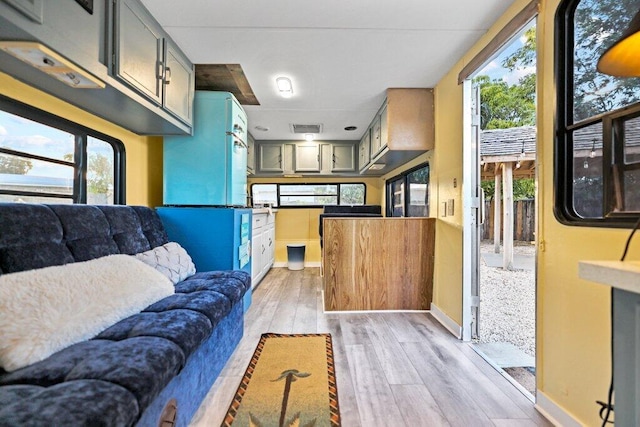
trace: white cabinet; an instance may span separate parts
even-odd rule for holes
[[[320,146],[317,144],[311,143],[313,144],[299,144],[295,146],[295,172],[320,172]]]
[[[262,212],[254,210],[253,216],[252,233],[252,288],[255,288],[273,265],[275,257],[275,213]]]

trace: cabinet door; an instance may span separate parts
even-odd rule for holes
[[[247,134],[247,174],[254,174],[255,170],[255,143],[254,139],[251,134]]]
[[[252,229],[251,254],[251,268],[252,284],[254,287],[259,279],[263,269],[263,258],[262,254],[263,244],[263,227],[256,229]]]
[[[266,253],[267,255],[265,263],[267,272],[273,265],[275,260],[275,226],[272,222],[268,227],[266,235],[268,236],[266,240],[267,245],[267,249]]]
[[[163,66],[162,60],[163,40],[163,33],[160,27],[156,25],[153,19],[139,2],[134,0],[120,0],[117,4],[116,21],[115,25],[117,41],[116,46],[116,75],[160,105],[162,101],[162,90]]]
[[[195,85],[194,76],[194,70],[193,66],[187,58],[183,56],[174,44],[169,39],[165,39],[165,49],[164,62],[165,66],[164,75],[164,105],[166,109],[188,124],[192,124],[193,118],[193,101]]]
[[[259,147],[259,170],[262,172],[277,172],[282,173],[284,172],[283,165],[283,145],[279,144],[261,144]]]
[[[371,158],[373,159],[378,153],[382,149],[381,140],[381,122],[379,114],[374,120],[371,127]]]
[[[387,104],[385,104],[382,109],[380,113],[380,149],[385,148],[388,144],[388,139],[389,135],[388,128],[388,123]]]
[[[5,3],[8,3],[35,22],[42,24],[43,22],[43,4],[44,0],[4,0]]]
[[[355,171],[355,145],[351,144],[332,144],[332,172],[351,172]]]
[[[295,146],[295,172],[320,172],[320,146],[317,144],[300,144]]]
[[[359,168],[361,169],[365,167],[369,162],[370,158],[371,138],[370,129],[367,130],[360,141],[359,146]]]

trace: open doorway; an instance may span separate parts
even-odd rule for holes
[[[536,296],[535,263],[536,248],[535,241],[536,220],[535,209],[536,122],[535,75],[535,19],[516,32],[508,43],[473,74],[471,80],[466,82],[471,115],[471,159],[464,167],[473,169],[469,173],[475,188],[469,198],[478,210],[465,223],[472,235],[464,241],[469,247],[470,274],[465,282],[465,292],[470,293],[464,310],[469,312],[470,326],[466,338],[472,341],[475,349],[497,368],[504,371],[522,391],[529,393],[532,399],[535,394],[535,300]]]

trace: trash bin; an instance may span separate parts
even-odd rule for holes
[[[288,266],[288,270],[300,270],[304,269],[304,261],[306,244],[287,244]]]

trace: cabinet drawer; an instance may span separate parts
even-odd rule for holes
[[[274,224],[275,222],[275,215],[273,214],[271,215],[266,215],[266,224]]]
[[[253,216],[253,220],[252,227],[254,230],[263,226],[266,225],[267,221],[267,215],[265,214],[254,214]]]

